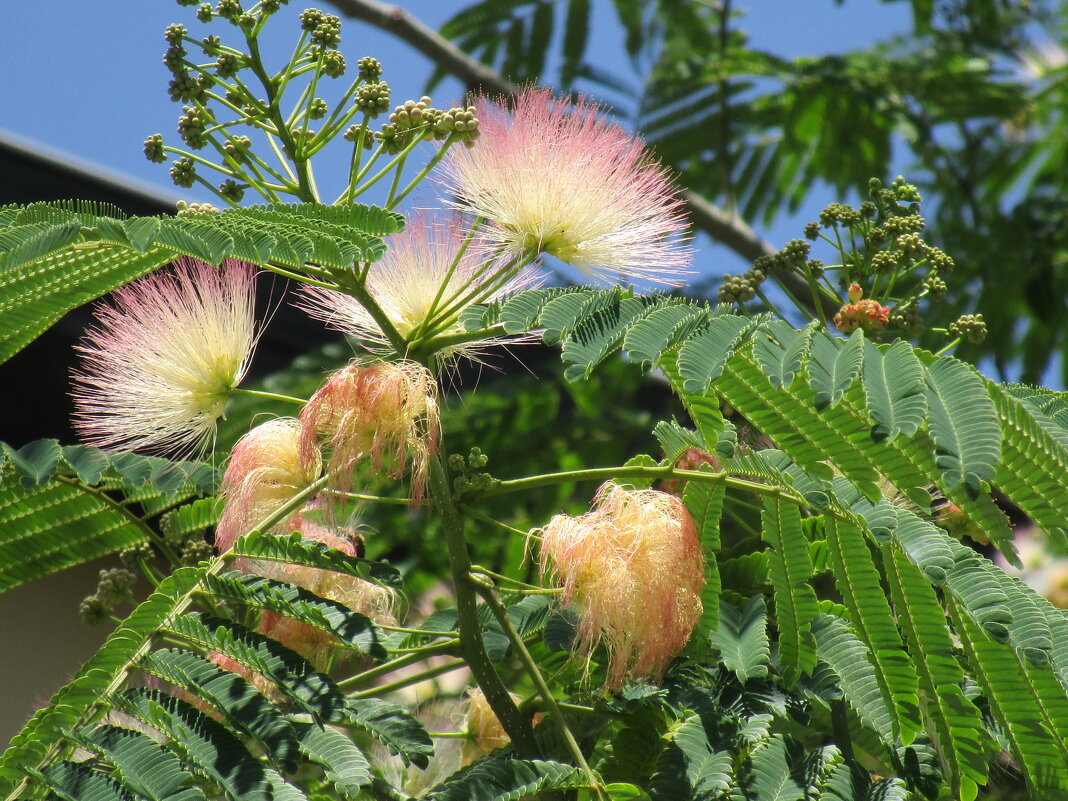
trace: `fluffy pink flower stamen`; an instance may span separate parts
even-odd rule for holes
[[[330,454],[327,467],[332,487],[345,492],[351,485],[353,472],[363,461],[393,478],[400,478],[407,472],[411,477],[413,498],[421,498],[430,457],[437,451],[439,416],[436,384],[429,370],[414,362],[394,362],[354,363],[334,373],[327,382],[310,400],[301,413],[300,452],[313,462],[320,437],[329,444]]]
[[[318,477],[322,468],[322,461],[317,449],[300,449],[300,423],[293,418],[279,418],[259,425],[243,436],[232,449],[230,461],[221,483],[220,494],[226,504],[216,530],[216,545],[220,551],[229,550],[238,538],[248,533],[262,521],[290,501]],[[296,510],[274,529],[282,531],[296,518],[300,510]]]
[[[112,303],[97,309],[98,327],[89,330],[79,350],[84,360],[82,371],[74,374],[75,425],[86,442],[105,448],[189,452],[203,448],[211,439],[229,393],[242,380],[255,343],[254,296],[254,267],[241,262],[228,261],[219,269],[191,259],[179,259],[173,271],[157,273],[113,292]]]
[[[398,332],[406,338],[416,333],[454,334],[463,332],[458,315],[467,306],[496,299],[534,284],[534,275],[527,270],[512,275],[505,260],[495,259],[482,242],[469,234],[469,229],[457,214],[449,214],[436,218],[417,213],[410,218],[405,231],[388,238],[389,249],[381,259],[371,264],[366,281],[367,289]],[[302,286],[300,308],[350,337],[370,343],[372,348],[387,348],[390,343],[375,320],[355,298],[342,293],[316,287]],[[482,340],[453,347],[447,355],[471,357],[498,340]]]
[[[481,136],[473,148],[450,148],[443,162],[446,188],[458,197],[453,205],[461,211],[485,218],[490,223],[480,232],[489,243],[507,248],[512,254],[545,252],[605,280],[642,280],[676,285],[687,271],[693,254],[685,241],[686,222],[681,202],[665,169],[652,159],[639,140],[600,116],[598,106],[586,100],[573,105],[554,98],[548,90],[534,89],[521,92],[503,107],[483,99],[476,104]]]
[[[704,583],[704,561],[694,522],[679,498],[660,491],[627,489],[608,482],[599,489],[592,511],[579,517],[558,515],[543,529],[540,560],[543,575],[554,575],[563,583],[563,601],[576,603],[581,613],[575,650],[588,656],[598,642],[605,644],[609,654],[606,688],[618,689],[628,677],[644,677],[656,680],[685,645],[702,612],[700,596]]]

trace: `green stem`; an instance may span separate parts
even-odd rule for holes
[[[455,135],[451,135],[442,145],[434,156],[430,159],[426,165],[406,186],[399,195],[393,198],[391,202],[387,202],[386,208],[391,209],[400,203],[431,171],[442,159],[449,148],[456,140]]]
[[[935,353],[935,356],[941,356],[946,354],[960,344],[962,340],[959,336],[944,347]]]
[[[299,405],[306,405],[308,400],[278,393],[235,387],[231,389],[231,394],[239,394],[257,397]]]
[[[755,492],[796,502],[797,498],[776,485],[770,485],[734,477],[722,472],[714,472],[683,470],[670,465],[653,467],[631,465],[577,470],[538,475],[519,479],[501,481],[495,486],[481,493],[482,498],[565,483],[576,483],[586,481],[603,481],[611,479],[640,478],[671,478],[700,481],[717,484],[744,491]]]
[[[520,712],[488,657],[484,645],[477,612],[476,584],[469,573],[471,563],[464,533],[464,520],[453,499],[446,470],[439,457],[435,456],[430,462],[429,483],[431,494],[443,525],[456,598],[461,652],[484,696],[518,752],[523,758],[536,758],[540,752],[534,737],[530,720]]]
[[[516,630],[505,608],[496,595],[494,586],[469,574],[476,591],[490,607],[492,613],[515,648],[519,657],[561,733],[573,759],[579,767],[586,775],[591,787],[600,799],[606,798],[599,779],[589,766],[551,690],[521,637]]]
[[[375,697],[425,681],[446,673],[465,667],[467,663],[464,659],[460,659],[386,684],[380,685],[349,695],[350,698],[357,699],[367,697]]]
[[[538,591],[539,593],[557,594],[563,590],[552,588],[548,589],[538,586],[529,584],[496,572],[490,570],[480,565],[472,565],[471,570],[471,574],[478,574],[487,576],[500,582],[504,582],[525,589]],[[513,590],[507,589],[505,591],[511,592]]]

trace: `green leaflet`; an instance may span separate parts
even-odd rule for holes
[[[296,730],[301,752],[310,760],[324,767],[327,779],[331,781],[342,798],[355,800],[360,794],[360,788],[371,783],[370,766],[366,758],[347,736],[329,727],[325,727],[314,724],[296,724]]]
[[[1068,448],[1044,427],[1037,415],[1027,404],[1014,398],[1001,386],[988,380],[984,383],[994,402],[1003,432],[1001,461],[994,479],[997,485],[1040,526],[1052,536],[1056,536],[1067,526],[1063,511],[1068,507],[1068,485],[1063,479],[1068,471]]]
[[[134,688],[108,699],[116,708],[163,733],[191,770],[216,786],[232,801],[273,801],[274,796],[266,770],[245,748],[241,741],[224,726],[203,714],[190,704],[156,690]]]
[[[672,801],[683,798],[700,800],[716,798],[730,787],[733,770],[732,754],[726,750],[717,750],[710,741],[705,722],[701,715],[695,714],[676,722],[664,736],[665,743],[650,783],[650,794],[654,801]]]
[[[758,327],[766,321],[763,317],[754,320],[734,315],[722,315],[712,319],[706,327],[682,343],[677,356],[677,364],[685,392],[692,395],[702,395],[712,381],[720,376],[728,360],[737,348],[742,346]]]
[[[60,446],[56,440],[37,440],[16,450],[0,442],[0,453],[8,464],[0,469],[0,591],[152,539],[152,530],[140,519],[183,498],[213,489],[216,475],[208,465],[127,454],[114,454],[82,446]],[[121,489],[126,501],[136,501],[140,507],[126,505],[101,489]]]
[[[115,630],[92,658],[84,664],[74,680],[63,687],[52,699],[48,706],[38,711],[11,743],[0,759],[0,790],[12,786],[22,778],[21,766],[34,764],[43,757],[50,746],[64,737],[66,732],[78,729],[112,683],[123,675],[139,655],[147,652],[149,640],[159,628],[175,615],[175,609],[200,580],[204,571],[194,568],[182,568],[171,574],[147,600],[141,603],[119,628]]]
[[[879,579],[879,573],[863,534],[858,527],[827,516],[824,523],[836,584],[848,610],[852,624],[869,651],[877,680],[891,713],[895,731],[904,745],[908,745],[923,728],[917,697],[918,681],[915,667],[904,649],[894,618]]]
[[[280,204],[226,210],[221,213],[172,217],[116,219],[114,209],[86,204],[34,204],[0,218],[0,354],[0,363],[10,358],[71,310],[184,255],[217,264],[229,256],[260,264],[272,261],[299,270],[309,261],[343,270],[354,262],[378,259],[385,250],[380,237],[401,230],[404,219],[394,213],[362,205]]]
[[[964,696],[960,688],[964,675],[958,663],[946,624],[944,611],[925,577],[918,571],[899,547],[891,547],[884,564],[899,627],[905,636],[919,677],[925,715],[933,724],[936,747],[951,779],[956,796],[964,801],[974,801],[979,789],[987,781],[986,738],[979,710]]]
[[[1001,431],[994,406],[982,380],[972,368],[952,358],[927,359],[929,423],[930,433],[937,449],[936,464],[943,472],[942,479],[950,490],[961,487],[973,498],[986,491],[986,484],[994,479],[997,464],[1001,455]]]
[[[890,440],[900,434],[911,437],[923,425],[927,412],[925,375],[922,366],[907,342],[899,340],[881,349],[869,340],[865,340],[863,386],[868,412],[873,422],[871,434],[876,441]]]
[[[863,364],[865,340],[862,329],[858,329],[844,342],[823,332],[816,333],[812,339],[807,370],[809,383],[813,391],[813,405],[818,410],[834,406],[838,403],[860,373]]]
[[[645,314],[655,304],[656,298],[624,297],[618,303],[585,317],[563,344],[562,355],[564,363],[568,365],[564,373],[566,379],[572,381],[588,378],[596,367],[609,355],[618,349],[630,325]]]
[[[429,801],[517,801],[523,797],[551,790],[577,789],[589,786],[589,781],[581,770],[565,764],[547,761],[506,759],[495,759],[492,755],[479,760],[454,774],[423,797]]]
[[[800,509],[794,504],[772,497],[765,496],[762,518],[762,537],[768,544],[769,573],[774,593],[780,663],[787,683],[792,685],[799,673],[810,673],[816,664],[816,650],[811,631],[811,622],[818,613],[816,594],[809,583],[813,568],[808,547],[808,541],[801,527]]]
[[[761,368],[775,387],[789,387],[796,375],[801,369],[819,325],[817,321],[813,320],[799,331],[781,320],[774,320],[763,326],[754,338],[753,354]]]
[[[93,729],[85,729],[70,738],[82,747],[92,751],[115,767],[122,779],[123,788],[154,801],[169,801],[179,795],[187,801],[200,800],[206,798],[198,788],[189,785],[194,777],[182,765],[178,757],[171,751],[143,733],[108,725],[103,725]]]
[[[353,557],[317,541],[304,539],[299,532],[284,536],[253,532],[240,538],[226,554],[228,558],[244,557],[309,566],[368,580],[386,587],[399,589],[402,583],[399,571],[391,565],[381,562]]]
[[[262,746],[271,761],[287,772],[295,772],[297,765],[298,743],[296,732],[275,706],[241,677],[192,652],[176,649],[160,649],[146,655],[137,665],[141,670],[175,686],[202,701],[220,713],[228,726],[251,737]]]
[[[432,740],[421,724],[403,706],[374,698],[348,699],[346,706],[346,719],[349,724],[366,732],[387,747],[390,753],[400,756],[406,765],[413,764],[421,768],[426,768],[434,751]]]
[[[894,732],[894,725],[890,708],[885,701],[871,661],[871,653],[851,629],[847,622],[836,616],[826,613],[818,615],[811,628],[816,639],[819,658],[831,668],[840,680],[843,697],[857,713],[863,723],[877,733],[884,744],[894,748],[898,740]]]
[[[759,744],[754,748],[750,758],[751,764],[750,782],[746,788],[746,797],[759,801],[803,801],[806,796],[805,789],[795,781],[791,765],[788,760],[787,744],[782,735],[776,734],[765,742]]]
[[[951,600],[947,605],[970,667],[981,687],[992,712],[999,722],[1029,792],[1035,798],[1062,798],[1068,791],[1065,760],[1061,749],[1056,745],[1056,735],[1043,724],[1043,710],[1037,705],[1026,677],[1017,661],[1005,658],[1004,647],[994,641]]]
[[[725,494],[725,486],[699,481],[688,481],[683,492],[683,500],[694,521],[700,539],[705,567],[705,585],[701,594],[703,612],[698,626],[696,641],[702,645],[708,641],[709,633],[717,628],[719,617],[721,581],[718,566],[718,553],[720,546],[720,521]]]
[[[211,596],[271,611],[329,632],[345,644],[375,658],[384,658],[386,653],[382,643],[385,636],[367,616],[353,612],[338,602],[321,598],[306,590],[259,576],[230,572],[219,574],[206,574],[202,581],[203,590]]]
[[[53,798],[57,797],[66,801],[132,801],[131,797],[116,783],[103,774],[93,770],[84,764],[68,762],[60,762],[50,766],[37,775],[40,781],[50,788],[54,794]]]
[[[767,630],[766,606],[762,595],[755,595],[750,600],[743,611],[725,600],[721,601],[719,624],[710,639],[710,644],[720,652],[720,661],[737,675],[739,681],[744,683],[750,678],[763,678],[769,674],[770,646]]]

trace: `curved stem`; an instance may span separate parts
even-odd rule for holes
[[[520,659],[543,701],[558,727],[575,762],[586,775],[591,787],[600,799],[606,798],[599,779],[589,766],[553,694],[521,637],[515,628],[504,606],[496,596],[493,585],[480,579],[476,576],[469,576],[476,591],[488,605],[506,635],[515,647]]]
[[[478,619],[476,590],[478,586],[470,574],[471,562],[464,534],[464,520],[453,499],[445,467],[436,455],[431,461],[429,472],[429,487],[445,532],[450,565],[456,595],[461,652],[486,699],[520,755],[526,758],[534,758],[540,755],[530,720],[520,712],[495,669],[486,652]]]
[[[465,660],[461,659],[385,684],[373,687],[363,691],[351,694],[350,698],[356,699],[373,696],[377,697],[392,691],[400,689],[431,679],[448,672],[462,668],[467,664]]]

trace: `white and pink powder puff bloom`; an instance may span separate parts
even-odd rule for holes
[[[209,443],[230,391],[243,379],[256,339],[254,312],[254,266],[242,262],[226,261],[220,269],[191,259],[179,259],[171,271],[157,273],[114,291],[111,304],[97,309],[98,327],[90,329],[78,350],[84,359],[81,371],[74,374],[75,426],[88,443],[112,449],[168,451],[185,454],[202,449]]]
[[[276,512],[318,478],[322,468],[322,460],[317,449],[308,448],[302,452],[300,446],[300,422],[291,418],[279,418],[258,425],[243,436],[232,449],[230,460],[221,482],[220,493],[226,504],[216,530],[216,545],[220,551],[228,551],[237,539],[251,531],[266,518]],[[275,530],[282,531],[300,515],[299,508],[276,526]]]
[[[389,249],[380,260],[371,264],[366,279],[366,288],[399,333],[406,338],[414,334],[450,335],[464,333],[458,317],[466,306],[493,300],[534,284],[532,273],[511,268],[506,260],[493,258],[483,242],[474,237],[459,215],[447,214],[435,218],[418,212],[410,218],[405,231],[388,238]],[[390,343],[375,320],[356,299],[343,293],[316,287],[302,286],[301,308],[330,327],[369,344],[372,349],[387,347]],[[445,351],[446,355],[471,358],[498,339],[463,343]]]
[[[624,488],[609,482],[599,489],[591,512],[578,517],[558,515],[542,531],[540,560],[542,575],[554,575],[562,582],[564,603],[576,603],[580,613],[575,652],[589,655],[599,641],[606,646],[609,658],[605,688],[618,690],[628,677],[659,678],[674,656],[682,650],[702,613],[700,594],[704,586],[704,561],[694,522],[680,499],[665,492]]]
[[[309,401],[301,413],[300,451],[314,462],[321,439],[329,448],[327,469],[331,488],[344,492],[351,486],[354,472],[363,462],[395,479],[410,474],[412,497],[421,497],[431,456],[436,452],[440,424],[436,382],[425,366],[410,361],[354,363],[334,373]]]
[[[532,89],[521,92],[504,107],[482,100],[477,105],[481,136],[472,148],[450,148],[443,162],[444,186],[456,196],[454,207],[489,221],[480,231],[484,239],[517,255],[545,252],[604,280],[642,280],[677,285],[691,263],[692,253],[685,241],[686,222],[681,202],[665,169],[652,159],[639,140],[600,116],[598,106],[585,100],[573,105],[554,98],[548,90]]]

